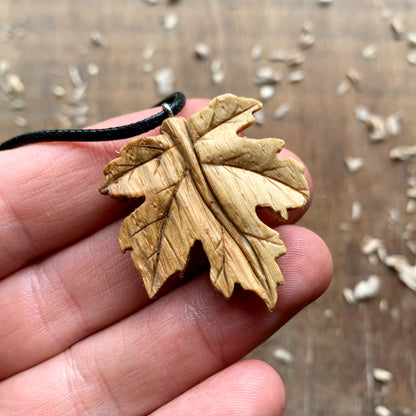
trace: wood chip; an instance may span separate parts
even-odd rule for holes
[[[79,71],[77,67],[72,65],[68,69],[68,73],[71,81],[74,87],[82,87],[84,84],[81,78]]]
[[[386,266],[393,268],[398,274],[399,279],[410,289],[416,292],[416,265],[411,266],[408,260],[404,255],[390,255],[386,257],[384,262]]]
[[[381,383],[386,384],[390,383],[393,379],[393,374],[390,372],[384,369],[378,368],[374,368],[372,373],[375,380]]]
[[[253,61],[257,61],[261,59],[263,53],[263,49],[261,45],[259,44],[254,44],[251,50],[251,58]]]
[[[374,44],[370,44],[363,48],[362,53],[361,53],[363,58],[370,60],[375,59],[377,55],[377,48]]]
[[[170,31],[174,30],[177,27],[179,19],[178,18],[177,14],[173,12],[169,12],[171,13],[166,14],[163,19],[163,26],[165,30]]]
[[[21,116],[19,116],[14,119],[14,123],[17,127],[22,128],[23,128],[27,127],[28,123],[27,119]]]
[[[407,59],[408,63],[412,65],[416,65],[416,51],[409,51],[407,55]]]
[[[344,80],[337,86],[336,93],[337,95],[342,96],[344,95],[350,90],[351,86],[350,82],[346,80]]]
[[[409,32],[407,35],[407,40],[409,44],[410,47],[416,47],[416,32]]]
[[[10,70],[10,64],[7,60],[1,59],[0,60],[0,77],[4,77],[6,73]]]
[[[356,68],[352,67],[346,72],[346,76],[349,81],[354,88],[358,88],[362,80],[362,76]]]
[[[369,119],[371,114],[367,107],[361,106],[357,106],[355,110],[356,118],[358,121],[366,123]]]
[[[106,45],[106,41],[102,34],[97,30],[93,30],[90,35],[90,39],[93,46],[97,47],[101,47]]]
[[[361,281],[353,288],[354,298],[357,301],[363,301],[368,300],[374,297],[379,293],[380,287],[380,279],[377,275],[372,275],[366,280]]]
[[[289,67],[293,67],[298,66],[304,63],[305,59],[305,57],[304,53],[299,50],[292,50],[287,53],[285,62]]]
[[[147,43],[144,48],[142,52],[142,58],[144,61],[148,61],[152,59],[154,55],[156,48],[154,44],[152,43]]]
[[[52,88],[52,93],[53,93],[55,97],[60,98],[64,97],[66,94],[66,89],[63,87],[59,85],[54,85]]]
[[[361,219],[362,215],[362,206],[360,202],[358,201],[354,201],[352,205],[352,207],[351,218],[352,222],[357,222]]]
[[[363,158],[357,157],[345,157],[344,161],[346,165],[348,170],[353,173],[357,172],[358,171],[363,167],[364,163],[364,162]]]
[[[354,291],[352,289],[348,288],[344,288],[342,292],[344,299],[347,304],[355,304],[356,302],[354,295]]]
[[[406,195],[409,198],[416,199],[416,187],[412,187],[407,190]]]
[[[395,40],[400,40],[403,36],[405,32],[405,29],[402,17],[397,15],[393,17],[392,18],[390,22],[390,26]]]
[[[97,65],[93,63],[89,63],[87,66],[87,72],[90,76],[94,76],[98,75],[99,71],[99,67]]]
[[[300,49],[309,49],[315,43],[316,37],[312,32],[303,28],[298,37]]]
[[[260,88],[259,94],[262,100],[267,100],[271,98],[275,93],[275,87],[272,85],[262,85]]]
[[[400,111],[397,112],[387,117],[385,121],[385,127],[388,134],[392,136],[396,136],[400,134],[402,130],[401,124],[401,120],[404,114]]]
[[[389,157],[393,160],[401,161],[405,161],[416,155],[416,145],[398,145],[391,150],[389,154]]]
[[[261,67],[257,68],[255,73],[254,82],[259,85],[268,84],[274,84],[278,83],[282,80],[283,76],[283,74],[279,71],[269,66],[264,66],[266,67]]]
[[[375,114],[371,114],[366,122],[369,132],[369,137],[371,141],[376,142],[384,140],[387,136],[387,132],[385,124],[384,118],[379,115]]]
[[[375,409],[375,415],[378,416],[391,416],[391,411],[386,407],[381,405],[377,405]]]
[[[216,58],[212,61],[211,65],[211,69],[212,79],[215,85],[216,84],[220,84],[224,81],[225,75],[222,69],[222,62],[220,58]]]
[[[413,199],[412,199],[408,201],[406,207],[406,213],[409,214],[416,214],[416,201]]]
[[[304,71],[300,70],[294,70],[296,71],[291,71],[289,75],[289,79],[290,83],[298,83],[305,79],[304,78],[305,76]]]
[[[154,77],[155,82],[158,95],[163,96],[171,95],[174,91],[174,87],[175,79],[173,69],[170,67],[164,67],[155,72]]]
[[[210,49],[208,45],[206,43],[202,42],[198,42],[195,46],[194,50],[195,56],[199,59],[204,60],[208,58],[210,54]]]
[[[18,75],[16,74],[10,73],[5,76],[5,77],[3,85],[3,89],[6,93],[11,94],[20,94],[24,92],[25,91],[25,87],[22,81]]]
[[[363,254],[369,256],[377,253],[377,257],[382,261],[384,261],[387,255],[387,251],[386,249],[383,241],[379,239],[369,236],[364,236],[361,246],[361,250]]]
[[[289,351],[288,350],[281,347],[277,348],[273,351],[273,357],[278,361],[281,363],[286,364],[291,364],[289,363],[293,362],[293,354]]]
[[[291,110],[291,106],[289,104],[285,103],[283,103],[274,111],[273,116],[274,119],[279,120],[283,119]]]

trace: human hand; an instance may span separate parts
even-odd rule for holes
[[[262,218],[270,225],[277,226],[289,252],[278,261],[287,282],[280,288],[276,310],[272,313],[256,295],[236,289],[230,301],[225,299],[209,284],[209,271],[198,272],[191,281],[171,289],[154,301],[149,300],[129,257],[120,253],[117,238],[122,220],[131,206],[100,195],[97,190],[103,179],[102,168],[116,156],[114,149],[121,148],[122,143],[77,143],[32,145],[0,153],[0,381],[0,412],[1,416],[74,415],[160,415],[283,415],[285,397],[283,385],[275,370],[261,361],[249,360],[234,363],[271,335],[301,309],[320,295],[328,285],[332,272],[332,264],[329,252],[322,240],[310,231],[294,225],[280,225],[266,214]],[[101,128],[125,124],[146,118],[156,110],[148,110],[107,121],[96,126]],[[187,118],[206,104],[206,100],[189,100],[181,115]],[[299,210],[291,214],[290,224],[299,218],[305,210]]]

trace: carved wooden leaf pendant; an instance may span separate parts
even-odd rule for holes
[[[131,249],[133,262],[141,274],[149,296],[153,297],[168,278],[174,274],[183,271],[187,263],[190,250],[197,239],[201,242],[210,263],[210,278],[213,285],[228,298],[232,294],[235,283],[258,294],[272,310],[277,298],[277,285],[285,282],[275,259],[287,251],[278,233],[261,222],[256,214],[256,207],[263,206],[271,207],[283,220],[288,218],[288,209],[301,207],[306,203],[309,193],[303,167],[299,162],[289,158],[282,159],[277,156],[285,144],[281,139],[268,138],[259,140],[239,137],[237,133],[254,123],[253,113],[263,106],[258,101],[227,94],[216,98],[187,121],[183,117],[168,118],[163,123],[158,136],[134,139],[121,149],[121,156],[108,164],[104,171],[106,178],[99,191],[115,198],[145,198],[143,203],[123,222],[119,237],[121,251]]]

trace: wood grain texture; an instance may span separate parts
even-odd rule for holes
[[[163,122],[158,136],[139,138],[131,141],[120,150],[121,156],[108,164],[104,171],[106,177],[100,191],[115,198],[146,199],[122,224],[119,240],[122,251],[132,249],[132,258],[143,279],[148,295],[153,297],[170,276],[183,273],[189,261],[189,254],[196,241],[201,242],[210,264],[210,278],[213,285],[227,298],[233,294],[235,284],[240,284],[244,289],[253,291],[264,300],[269,309],[274,309],[277,299],[277,285],[285,283],[276,259],[287,252],[278,232],[262,223],[256,213],[256,207],[270,207],[283,221],[288,219],[288,209],[302,208],[310,197],[302,163],[278,156],[284,145],[283,140],[267,138],[258,140],[243,138],[236,135],[255,122],[253,114],[263,106],[256,100],[225,94],[217,97],[187,121],[181,117],[172,117]]]
[[[66,68],[76,64],[87,84],[88,123],[147,107],[158,100],[151,74],[143,73],[141,53],[146,44],[153,43],[156,49],[152,62],[155,69],[171,65],[176,76],[175,87],[190,96],[212,97],[225,92],[256,98],[260,93],[252,81],[256,68],[269,64],[264,57],[273,49],[293,50],[305,19],[313,22],[316,41],[313,47],[305,51],[305,81],[295,85],[287,83],[288,69],[281,63],[272,66],[283,71],[284,79],[264,107],[266,124],[251,128],[250,135],[258,137],[281,137],[308,165],[313,175],[315,187],[314,204],[301,222],[323,236],[332,251],[335,265],[335,278],[327,293],[288,324],[281,332],[255,351],[251,356],[263,358],[278,369],[286,385],[288,399],[287,414],[299,416],[372,415],[377,404],[383,403],[397,415],[414,415],[416,411],[416,360],[415,355],[416,323],[416,295],[399,282],[395,274],[380,264],[371,265],[359,249],[363,236],[368,235],[384,239],[389,253],[405,253],[413,264],[415,260],[402,237],[408,223],[415,222],[414,216],[405,213],[407,180],[414,161],[393,164],[387,156],[391,148],[399,144],[414,144],[416,136],[416,68],[405,61],[409,47],[405,40],[394,41],[388,21],[381,17],[382,4],[403,16],[406,30],[416,30],[416,5],[410,0],[335,0],[331,6],[322,9],[314,0],[275,0],[183,1],[151,7],[139,1],[86,0],[82,2],[36,0],[2,0],[0,4],[1,25],[11,25],[17,22],[22,14],[28,14],[25,37],[14,36],[7,42],[1,41],[1,57],[10,61],[11,71],[20,76],[26,87],[23,97],[28,104],[25,110],[12,112],[7,98],[3,95],[0,101],[1,140],[23,131],[14,125],[14,118],[20,113],[28,119],[27,130],[60,127],[56,113],[66,99],[57,100],[50,91],[55,83],[72,90]],[[401,134],[378,144],[369,143],[366,127],[355,119],[354,111],[357,104],[366,105],[375,113],[385,116],[401,109],[405,115]],[[353,286],[373,272],[381,276],[382,282],[380,295],[365,303],[347,305],[342,296],[342,288]],[[345,96],[336,96],[336,88],[352,66],[364,76],[359,89],[351,89]],[[370,373],[375,366],[391,370],[395,377],[390,386],[384,387],[373,381]],[[221,58],[225,77],[223,84],[213,84],[210,72],[211,59],[215,57]],[[273,358],[273,350],[279,344],[294,353],[295,361],[289,365],[282,365]],[[179,26],[169,33],[162,29],[161,20],[167,11],[176,11],[179,19]],[[344,163],[345,156],[364,157],[365,167],[355,174],[348,173]],[[210,60],[196,60],[192,54],[196,41],[205,41],[211,48]],[[90,45],[90,32],[97,28],[108,41],[108,46],[99,49]],[[275,108],[286,101],[293,109],[283,120],[276,121],[271,118]],[[350,222],[352,201],[361,201],[364,214],[359,222]],[[378,48],[375,60],[362,59],[361,49],[373,42]],[[249,55],[254,43],[261,44],[264,52],[262,60],[253,62]],[[87,64],[96,63],[101,71],[95,77],[87,75]],[[384,298],[388,303],[388,311],[380,312],[379,303]],[[87,55],[79,54],[79,46],[87,46]],[[340,223],[347,223],[349,231],[340,231]]]

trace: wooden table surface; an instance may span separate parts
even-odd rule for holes
[[[71,99],[69,95],[58,100],[52,93],[53,85],[60,85],[71,91],[68,67],[76,65],[86,85],[87,124],[147,107],[158,100],[153,77],[154,71],[166,66],[173,68],[176,89],[184,91],[188,97],[211,97],[226,92],[258,98],[260,88],[253,83],[254,72],[258,67],[270,65],[283,72],[284,78],[264,107],[265,124],[250,128],[250,137],[281,137],[309,166],[315,182],[314,204],[301,223],[323,236],[333,254],[335,273],[332,285],[319,300],[302,312],[281,331],[249,356],[263,358],[279,371],[287,387],[287,415],[352,415],[373,415],[376,405],[385,405],[396,415],[416,415],[416,294],[397,279],[397,274],[380,263],[372,264],[359,248],[365,235],[382,239],[389,254],[405,254],[413,265],[415,260],[406,243],[416,237],[409,224],[416,224],[415,215],[406,213],[407,178],[416,171],[415,161],[392,162],[388,152],[398,144],[416,144],[416,67],[407,63],[406,56],[411,49],[406,40],[394,40],[387,16],[393,11],[402,17],[406,32],[416,30],[416,3],[412,0],[336,0],[327,7],[318,6],[317,0],[223,0],[161,2],[153,6],[138,0],[85,0],[81,2],[37,0],[1,0],[0,5],[0,58],[10,64],[9,72],[19,75],[26,89],[18,96],[27,104],[23,110],[11,110],[13,103],[5,92],[0,91],[0,141],[25,131],[66,126],[69,120],[61,115]],[[305,51],[304,80],[294,86],[287,81],[289,70],[283,63],[269,63],[266,56],[274,49],[290,50],[297,47],[299,32],[306,21],[312,22],[316,39],[314,46]],[[366,125],[355,120],[355,107],[365,105],[374,113],[387,116],[398,111],[403,111],[402,132],[379,143],[370,142]],[[343,298],[343,288],[350,288],[372,274],[381,276],[380,292],[368,301],[349,305]],[[337,87],[352,66],[363,76],[360,85],[341,96],[336,94]],[[225,80],[216,86],[211,79],[210,61],[216,57],[221,59]],[[376,366],[394,373],[394,380],[385,387],[373,379],[372,371]],[[208,60],[196,60],[192,50],[197,41],[205,41],[212,48]],[[146,45],[154,45],[153,71],[147,74],[143,69],[142,52]],[[350,173],[343,162],[346,156],[363,157],[365,166],[358,172]],[[278,346],[293,353],[294,361],[285,365],[274,358],[273,353]],[[290,103],[292,111],[279,122],[271,116],[281,103]],[[161,24],[163,17],[172,12],[178,16],[178,26],[169,32]],[[353,201],[362,203],[362,218],[354,223],[350,217]],[[361,51],[369,43],[377,47],[376,57],[370,60],[362,58]],[[254,43],[263,46],[263,58],[253,62],[249,53]],[[94,30],[104,37],[104,47],[93,46],[90,39]],[[96,64],[100,73],[90,75],[96,68],[88,64]]]

